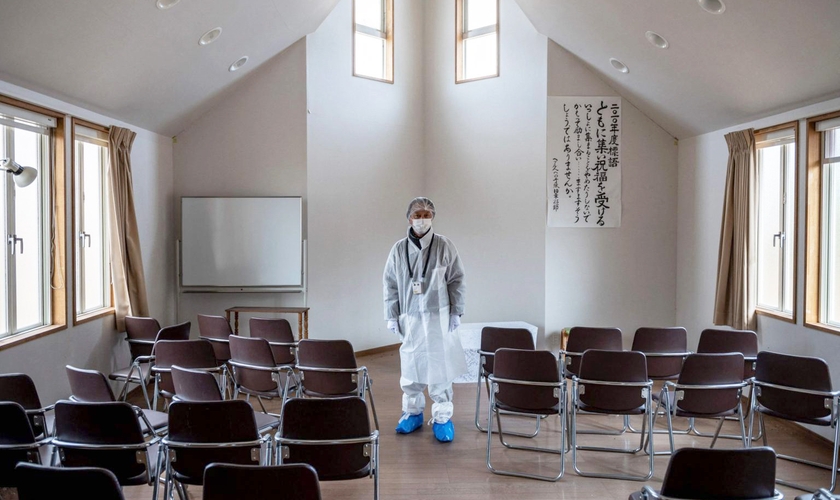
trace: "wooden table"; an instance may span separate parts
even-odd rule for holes
[[[230,323],[230,313],[234,312],[234,334],[239,334],[239,312],[250,313],[296,313],[298,316],[298,339],[308,339],[308,307],[257,307],[235,306],[225,310],[226,318]]]

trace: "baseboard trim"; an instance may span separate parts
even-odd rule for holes
[[[358,351],[354,354],[357,356],[364,356],[394,351],[398,350],[401,345],[400,343],[396,343],[398,344],[393,344],[374,348],[360,351]]]

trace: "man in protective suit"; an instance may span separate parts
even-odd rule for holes
[[[467,371],[464,351],[456,332],[464,309],[465,288],[463,267],[456,248],[448,238],[434,233],[430,225],[435,216],[435,206],[428,198],[420,197],[411,201],[406,214],[409,224],[406,238],[401,239],[392,247],[384,271],[384,291],[385,317],[388,328],[401,338],[400,356],[401,360],[402,415],[396,428],[396,433],[409,434],[422,426],[425,401],[423,390],[427,388],[432,402],[433,435],[441,442],[450,442],[454,439],[452,391],[452,381]]]

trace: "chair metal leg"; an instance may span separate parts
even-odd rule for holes
[[[477,429],[482,432],[487,432],[487,428],[483,427],[480,422],[479,416],[480,412],[481,392],[481,380],[484,379],[487,390],[488,398],[489,400],[489,383],[485,375],[479,374],[477,382],[476,407],[476,411],[474,423]],[[536,418],[535,431],[531,433],[523,433],[510,431],[506,434],[513,436],[531,438],[536,437],[540,430],[540,420],[546,416],[538,416]],[[492,430],[493,434],[499,432],[492,428],[492,421],[488,421],[488,424]],[[502,411],[503,415],[506,412]]]
[[[369,377],[366,380],[366,391],[370,401],[370,406],[374,421],[376,430],[379,430],[379,424],[377,414],[375,409],[375,405],[373,395],[371,389],[371,383]]]

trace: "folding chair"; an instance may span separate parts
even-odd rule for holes
[[[15,474],[18,484],[17,488],[19,500],[52,500],[77,494],[99,500],[124,500],[120,485],[115,475],[107,469],[96,467],[53,467],[21,463],[15,468]]]
[[[744,362],[741,353],[730,353],[726,354],[691,354],[685,360],[677,382],[667,381],[660,394],[656,410],[664,407],[668,424],[670,454],[675,451],[672,419],[677,416],[691,418],[717,418],[719,422],[711,443],[710,448],[714,447],[726,417],[735,416],[739,422],[743,447],[747,447],[744,419],[741,403],[742,391],[750,384],[742,379]]]
[[[234,373],[234,398],[238,398],[239,393],[245,393],[249,401],[251,395],[256,396],[263,413],[269,415],[262,401],[263,398],[280,398],[282,416],[282,404],[288,397],[290,388],[297,385],[293,367],[289,365],[277,365],[270,346],[267,340],[260,338],[254,338],[230,336],[231,358],[230,362]]]
[[[530,350],[502,348],[495,351],[493,373],[487,375],[491,385],[488,418],[486,463],[489,470],[496,474],[552,481],[561,479],[565,471],[564,459],[566,430],[564,413],[566,409],[566,381],[562,379],[558,361],[551,352]],[[536,417],[557,415],[561,421],[560,445],[558,449],[510,444],[506,441],[501,418],[502,411],[507,414]],[[490,421],[495,413],[496,416],[499,440],[508,449],[550,453],[560,455],[560,468],[556,475],[548,476],[500,469],[492,464],[491,454],[492,434]]]
[[[358,366],[352,344],[345,340],[324,340],[304,339],[298,343],[298,362],[296,366],[300,377],[298,395],[317,398],[330,398],[350,396],[357,396],[369,403],[376,430],[380,429],[371,388],[372,380],[365,366]]]
[[[675,500],[718,499],[743,500],[782,500],[785,496],[774,489],[775,469],[775,454],[772,448],[763,447],[748,449],[729,449],[719,450],[696,448],[682,448],[675,451],[670,460],[659,493],[647,486],[629,496],[629,500],[648,500],[671,499]]]
[[[216,359],[222,363],[228,363],[230,357],[229,336],[234,334],[227,319],[222,316],[197,314],[200,338],[210,341],[213,347]],[[228,386],[226,383],[222,388],[226,391]],[[229,370],[226,374],[230,375]]]
[[[151,356],[154,343],[161,328],[156,318],[127,316],[125,320],[126,338],[129,348],[131,359],[129,366],[119,369],[109,374],[108,379],[124,383],[119,396],[119,400],[126,400],[129,383],[141,385],[141,379],[148,383],[149,377],[149,364],[142,364],[139,376],[134,376],[134,363],[137,358]],[[143,385],[145,397],[148,405],[148,398]]]
[[[317,473],[313,467],[307,464],[296,464],[261,466],[238,465],[215,463],[207,466],[204,473],[203,500],[238,500],[244,498],[258,499],[321,500],[320,488]]]
[[[290,324],[287,319],[279,318],[262,318],[252,317],[249,320],[250,337],[255,338],[262,338],[268,341],[273,353],[276,364],[281,365],[288,365],[295,366],[296,360],[298,343],[295,339]]]
[[[54,429],[54,405],[43,406],[38,395],[35,384],[28,375],[21,373],[10,373],[8,374],[0,374],[0,401],[16,402],[24,408],[29,420],[36,438],[52,436]]]
[[[62,467],[98,467],[107,469],[113,473],[121,486],[148,484],[153,486],[153,498],[157,498],[158,486],[157,473],[160,469],[154,465],[149,455],[149,449],[160,442],[162,437],[156,436],[149,440],[145,439],[134,406],[122,401],[91,403],[76,402],[63,400],[56,403],[56,433],[52,443],[54,447],[52,465],[60,463]],[[151,429],[151,425],[147,420],[146,426]]]
[[[633,351],[610,351],[589,349],[581,356],[580,375],[572,378],[571,440],[572,458],[574,470],[581,476],[642,481],[652,477],[654,468],[653,439],[653,414],[651,406],[651,390],[653,382],[647,378],[645,354]],[[640,415],[644,417],[639,448],[630,450],[619,448],[580,446],[577,442],[577,414],[582,411],[593,413],[623,415]],[[646,439],[649,447],[649,470],[645,476],[584,472],[577,466],[577,450],[634,454],[642,450]]]
[[[527,329],[517,328],[482,327],[479,355],[480,359],[476,388],[476,408],[474,421],[476,428],[482,432],[487,432],[486,428],[482,427],[480,422],[481,404],[481,388],[483,379],[489,401],[490,387],[488,376],[493,374],[495,350],[502,348],[533,350],[535,349],[533,338]],[[532,437],[538,435],[541,418],[537,418],[534,432],[529,434],[510,432],[508,434],[526,437]]]
[[[29,417],[23,407],[19,403],[8,401],[0,401],[0,453],[0,488],[13,487],[17,486],[17,480],[14,474],[15,466],[19,463],[41,463],[40,447],[51,443],[51,437],[45,437],[37,439],[31,427]]]
[[[212,463],[225,463],[245,465],[268,465],[271,453],[270,435],[259,436],[254,419],[254,411],[247,402],[240,400],[224,400],[226,401],[198,402],[174,401],[169,407],[170,423],[168,436],[163,439],[159,456],[159,468],[165,471],[164,499],[169,499],[174,487],[183,492],[184,485],[203,485],[205,468]]]
[[[379,431],[371,430],[367,406],[364,400],[356,396],[322,399],[292,398],[287,401],[282,415],[280,428],[275,435],[276,464],[289,463],[309,463],[317,472],[319,481],[343,480],[370,477],[374,479],[374,500],[378,500],[380,491],[379,447]]]
[[[100,371],[81,369],[66,364],[66,371],[71,391],[70,400],[84,402],[110,402],[117,401],[105,376]],[[164,434],[168,423],[168,417],[166,413],[148,409],[142,409],[132,404],[138,416],[144,435],[153,434]],[[153,426],[150,430],[146,425],[147,421]]]
[[[758,413],[760,430],[763,436],[763,444],[767,445],[766,429],[764,425],[764,415],[769,415],[781,419],[818,426],[830,427],[834,429],[833,458],[831,466],[802,458],[779,454],[779,458],[820,468],[831,470],[831,479],[828,491],[833,494],[837,483],[838,451],[840,444],[840,426],[838,420],[840,413],[840,391],[833,391],[829,367],[822,358],[789,355],[766,351],[758,352],[751,404],[752,409],[749,426],[751,439],[753,430],[752,424],[754,415]],[[776,483],[806,491],[813,491],[814,487],[808,487],[788,481],[776,479]]]
[[[155,347],[155,360],[151,369],[155,379],[153,402],[153,408],[157,408],[158,397],[163,397],[168,403],[175,394],[175,390],[171,375],[171,366],[176,365],[186,368],[200,369],[217,375],[222,382],[222,387],[224,388],[227,375],[226,365],[215,358],[215,353],[212,343],[204,339],[194,339],[196,340],[158,341]]]

